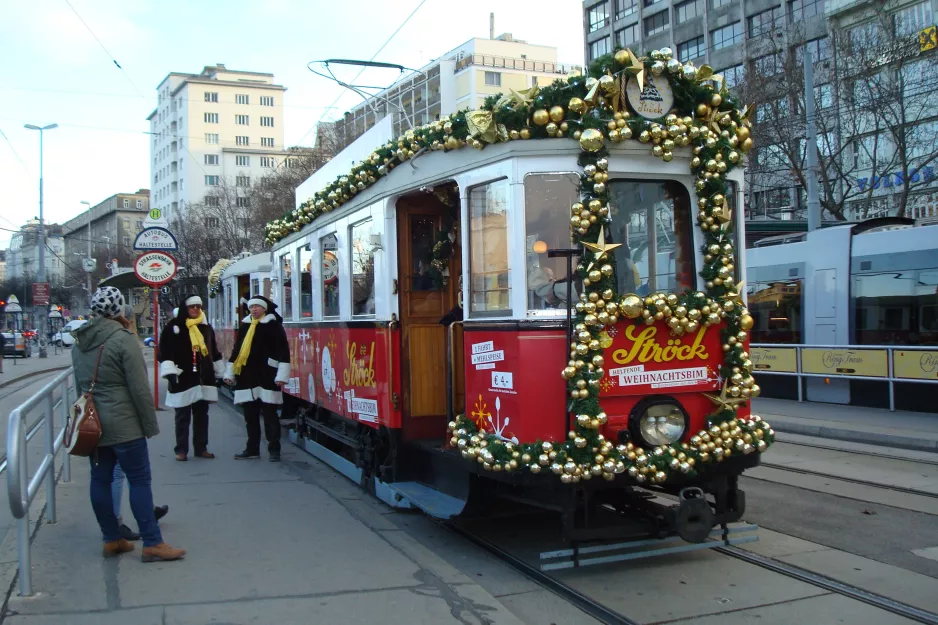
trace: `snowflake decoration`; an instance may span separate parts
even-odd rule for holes
[[[609,336],[615,338],[618,334],[618,330],[616,326],[608,326],[605,331]]]
[[[606,392],[615,387],[617,387],[617,380],[612,377],[604,377],[600,383],[601,389]]]
[[[470,413],[479,430],[483,430],[487,419],[490,419],[491,415],[487,410],[487,406],[480,394],[475,403],[474,410]]]

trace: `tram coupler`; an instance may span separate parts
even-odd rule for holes
[[[715,524],[716,519],[710,504],[701,488],[697,487],[688,487],[681,490],[679,494],[679,502],[674,519],[674,528],[677,534],[685,541],[691,543],[700,543],[706,540]]]

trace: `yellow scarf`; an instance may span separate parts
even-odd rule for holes
[[[204,311],[200,311],[200,317],[193,319],[191,318],[187,319],[185,323],[188,329],[193,351],[200,351],[203,356],[208,356],[209,352],[202,334],[198,329],[198,325],[205,321]]]
[[[259,319],[255,318],[252,318],[248,329],[243,341],[237,358],[234,363],[234,373],[239,374],[242,368],[247,362],[250,354],[252,342]]]

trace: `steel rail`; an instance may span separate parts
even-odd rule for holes
[[[499,559],[547,589],[579,608],[593,618],[607,625],[640,625],[639,622],[612,610],[590,598],[579,591],[543,572],[537,567],[528,563],[466,529],[453,523],[442,523],[446,527],[484,549]]]
[[[890,454],[883,454],[865,450],[857,450],[803,442],[798,442],[781,438],[777,436],[775,442],[787,445],[792,445],[858,455],[909,462],[913,463],[938,466],[938,460],[933,460],[907,457]],[[918,453],[929,454],[934,452],[922,451]]]
[[[771,571],[868,604],[881,609],[927,625],[938,625],[938,614],[933,613],[861,588],[763,556],[734,547],[720,546],[714,550],[729,556]]]
[[[889,485],[855,478],[845,477],[825,473],[821,473],[804,469],[782,465],[778,465],[761,462],[760,467],[776,469],[804,475],[810,475],[849,483],[907,494],[932,498],[938,498],[938,493],[917,490],[905,487]],[[747,475],[748,478],[764,481],[771,481],[751,475]]]

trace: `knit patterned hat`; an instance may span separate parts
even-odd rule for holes
[[[109,318],[113,318],[123,315],[124,299],[120,291],[114,287],[107,286],[99,288],[94,294],[91,303],[91,308],[94,313],[102,317]]]

